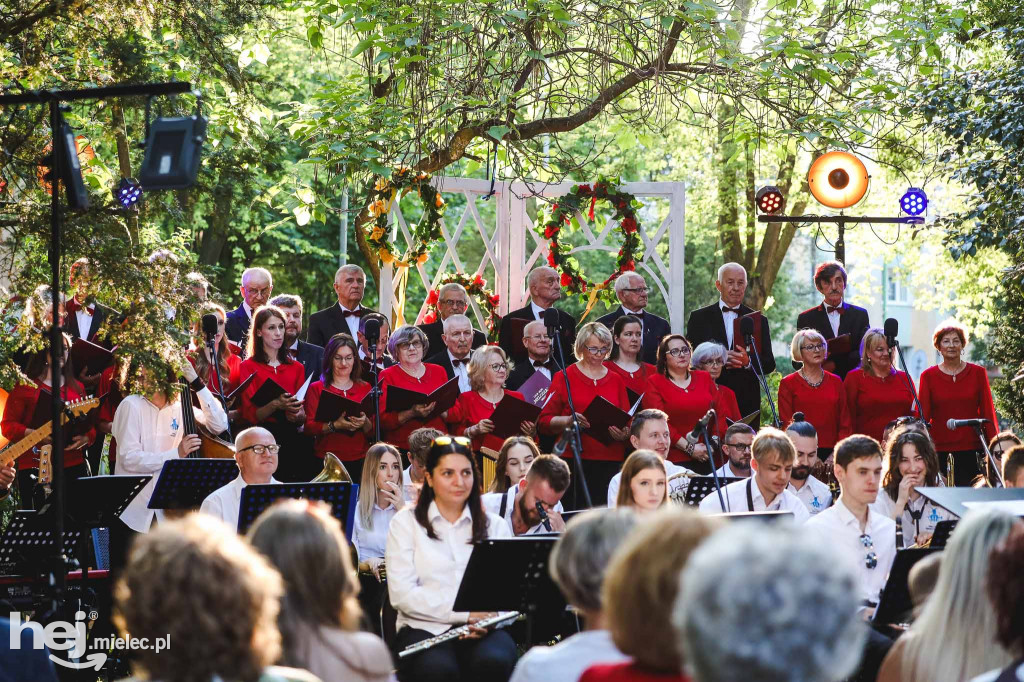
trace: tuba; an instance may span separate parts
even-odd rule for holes
[[[322,471],[314,478],[309,482],[344,482],[353,483],[352,479],[349,473],[340,460],[332,452],[327,452],[324,459],[324,463]]]

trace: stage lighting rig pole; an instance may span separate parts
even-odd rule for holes
[[[925,220],[923,216],[878,217],[874,216],[816,216],[812,215],[796,216],[766,215],[761,213],[757,218],[760,223],[830,223],[837,224],[839,233],[835,246],[835,259],[845,264],[845,229],[847,224],[924,224]]]

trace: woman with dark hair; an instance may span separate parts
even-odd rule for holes
[[[948,458],[952,456],[954,471],[954,486],[969,486],[983,470],[979,465],[983,454],[976,430],[972,428],[948,429],[947,422],[951,419],[984,419],[983,430],[986,440],[993,438],[998,430],[998,423],[986,369],[982,366],[962,359],[967,340],[966,327],[954,320],[946,320],[938,325],[933,334],[933,345],[942,357],[941,362],[921,372],[919,394],[924,418],[931,423],[930,433],[938,453],[940,469],[945,476]]]
[[[218,330],[214,338],[214,343],[218,356],[218,368],[220,380],[224,384],[220,386],[212,370],[212,359],[208,346],[204,341],[201,329],[198,323],[193,331],[195,349],[189,353],[188,358],[200,377],[215,396],[222,389],[225,397],[239,385],[241,358],[232,352],[225,333],[226,311],[222,306],[208,301],[200,310],[201,314],[214,314],[218,321]],[[238,415],[232,414],[228,416],[233,420]]]
[[[692,349],[688,340],[680,334],[670,334],[663,338],[658,348],[657,363],[657,373],[651,377],[643,402],[643,409],[660,409],[668,415],[672,446],[667,460],[674,463],[685,463],[686,467],[702,473],[708,473],[710,468],[709,457],[704,444],[691,442],[686,438],[698,421],[711,409],[716,393],[715,384],[707,372],[691,369],[690,364]]]
[[[409,450],[408,438],[412,431],[429,426],[445,432],[445,423],[440,415],[427,419],[434,410],[435,403],[419,405],[397,412],[385,411],[389,387],[393,386],[428,394],[446,383],[449,378],[441,365],[423,362],[429,350],[429,343],[425,333],[414,325],[405,325],[397,328],[388,340],[388,352],[397,362],[381,372],[379,376],[382,394],[380,399],[382,436],[402,450]]]
[[[635,316],[627,314],[616,319],[612,329],[613,344],[610,357],[604,364],[607,368],[621,377],[629,390],[634,392],[638,397],[646,392],[648,377],[656,372],[654,365],[643,361],[643,334],[641,321]]]
[[[852,433],[866,435],[881,442],[885,426],[893,419],[917,414],[911,387],[913,381],[908,375],[894,367],[891,348],[882,329],[872,328],[864,334],[861,350],[861,366],[848,372],[844,381],[844,386]]]
[[[318,380],[309,384],[305,399],[305,432],[315,438],[314,452],[321,461],[329,451],[343,462],[353,481],[360,481],[368,434],[373,430],[372,418],[364,412],[350,418],[341,413],[332,421],[316,421],[316,415],[324,391],[360,403],[371,390],[370,384],[361,380],[361,364],[358,358],[358,346],[352,337],[341,332],[330,339],[324,351],[322,369]]]
[[[489,538],[511,537],[509,525],[497,515],[486,513],[481,504],[480,484],[469,439],[462,437],[443,436],[435,439],[426,460],[425,482],[414,509],[404,508],[394,516],[390,525],[386,553],[388,587],[392,604],[398,613],[397,622],[396,649],[400,651],[418,642],[434,637],[456,626],[471,625],[496,614],[480,612],[454,612],[453,604],[474,544]],[[516,660],[515,644],[506,631],[499,630],[491,632],[471,626],[469,634],[399,660],[399,679],[403,682],[477,680],[503,682],[509,679]]]
[[[283,482],[307,481],[317,473],[317,460],[301,446],[302,438],[298,430],[305,422],[305,412],[302,403],[295,398],[305,379],[303,366],[290,358],[290,354],[283,350],[286,323],[284,314],[277,306],[265,305],[255,310],[247,339],[247,359],[241,363],[239,378],[243,381],[253,374],[255,378],[242,393],[241,410],[243,419],[251,425],[263,426],[273,434],[281,453],[276,477]],[[262,405],[254,404],[253,399],[268,380],[276,383],[283,391],[279,396]]]
[[[511,436],[505,440],[499,452],[495,467],[495,475],[488,492],[493,493],[505,493],[508,489],[517,485],[525,477],[530,465],[536,457],[540,456],[539,448],[533,439],[522,436]]]
[[[351,564],[350,551],[340,524],[330,513],[330,507],[325,502],[304,500],[285,500],[273,505],[259,516],[246,535],[252,546],[267,558],[283,578],[285,589],[278,620],[283,645],[280,662],[285,665],[308,670],[323,680],[343,680],[355,682],[386,682],[390,677],[391,659],[385,643],[373,634],[359,631],[360,610],[356,597],[358,590]]]
[[[805,420],[813,426],[818,438],[818,456],[824,462],[831,454],[837,442],[852,434],[846,394],[842,379],[837,375],[827,371],[823,367],[827,354],[827,342],[823,335],[814,329],[801,329],[794,335],[791,346],[791,359],[802,364],[801,368],[781,379],[778,391],[778,406],[779,418],[783,424],[789,423],[797,412],[803,413]]]
[[[897,549],[923,544],[930,539],[939,521],[957,519],[957,516],[938,506],[917,492],[916,486],[941,486],[938,457],[930,438],[916,429],[903,428],[894,432],[890,437],[887,449],[888,468],[882,480],[882,487],[872,507],[875,511],[896,520]]]

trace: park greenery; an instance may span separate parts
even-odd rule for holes
[[[96,153],[84,166],[93,208],[67,215],[62,266],[88,254],[98,263],[100,302],[134,314],[113,333],[123,352],[153,367],[181,355],[175,331],[195,318],[186,286],[156,286],[146,259],[153,250],[167,247],[179,257],[178,276],[197,269],[211,279],[215,299],[237,306],[239,273],[250,264],[271,269],[276,291],[300,294],[309,313],[334,301],[330,281],[339,262],[340,231],[347,229],[347,261],[361,264],[376,282],[382,265],[367,239],[374,219],[368,201],[379,179],[402,167],[436,176],[588,182],[598,177],[687,183],[686,312],[713,299],[714,270],[725,261],[739,261],[752,275],[746,303],[766,310],[779,339],[791,334],[796,312],[817,300],[804,269],[795,266],[794,245],[829,247],[835,230],[816,224],[757,223],[753,203],[755,188],[769,183],[783,189],[789,214],[822,213],[807,190],[806,168],[828,149],[850,149],[866,160],[873,173],[872,192],[854,211],[890,215],[908,183],[944,198],[923,229],[851,230],[847,252],[885,255],[920,292],[920,304],[960,316],[1008,373],[1024,362],[1024,343],[995,326],[997,318],[1022,321],[1021,272],[1005,268],[1021,261],[1020,94],[1024,81],[1020,60],[1020,20],[993,3],[801,0],[642,0],[627,4],[540,0],[232,0],[213,3],[126,3],[115,0],[10,0],[0,10],[0,86],[5,92],[177,79],[195,84],[211,123],[198,184],[189,190],[148,194],[136,212],[118,210],[110,191],[122,177],[133,177],[141,164],[146,104],[138,99],[74,104],[65,117]],[[45,110],[25,105],[0,111],[0,257],[12,296],[24,297],[47,278],[48,195],[37,178],[49,135]],[[10,359],[29,331],[7,327],[0,343],[0,380],[7,387],[19,378]],[[186,115],[197,107],[194,95],[154,101],[154,113]],[[480,236],[468,232],[458,246],[463,262],[478,263],[484,249]],[[578,258],[590,273],[614,269],[614,254],[587,252]],[[427,292],[418,277],[409,277],[406,316],[413,319]],[[413,194],[400,200],[404,215],[415,223],[424,210]],[[429,280],[437,272],[444,254],[435,246],[422,265]],[[639,210],[642,223],[653,229],[664,208],[652,204]],[[448,216],[461,215],[465,197],[446,194]],[[1003,386],[1001,409],[1021,419],[1005,402],[1021,395]],[[174,323],[160,322],[164,305],[182,311]],[[494,220],[494,202],[479,208],[484,222]],[[550,205],[532,203],[534,218],[550,213]],[[578,314],[585,303],[574,298],[566,304]]]

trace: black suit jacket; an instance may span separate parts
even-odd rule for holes
[[[105,320],[109,317],[113,310],[97,303],[93,304],[94,308],[92,323],[85,340],[103,345],[107,345],[96,339],[100,329]],[[64,329],[74,338],[81,338],[80,330],[78,325],[77,314],[68,313],[65,318]]]
[[[449,380],[455,377],[454,368],[448,354],[447,348],[442,346],[443,350],[425,359],[424,362],[441,366],[445,370]],[[468,364],[469,356],[467,356],[466,360]]]
[[[727,337],[724,318],[718,301],[714,304],[692,311],[686,324],[686,336],[695,347],[706,341],[714,341],[727,346]],[[742,417],[759,410],[761,399],[760,383],[753,369],[749,368],[724,368],[718,383],[734,390]],[[762,317],[762,327],[761,331],[763,351],[760,357],[763,371],[766,376],[775,370],[776,364],[771,345],[770,328],[766,317]],[[754,312],[751,308],[740,304],[740,316]],[[751,366],[756,362],[751,351],[750,358]],[[758,427],[759,421],[753,426]]]
[[[418,325],[418,327],[427,336],[428,342],[428,352],[435,354],[440,352],[446,347],[442,338],[443,330],[443,322],[439,320],[432,323]],[[473,339],[471,348],[475,349],[486,344],[486,337],[483,332],[474,328],[473,331]]]
[[[227,313],[226,318],[225,332],[229,340],[236,342],[244,347],[251,323],[251,319],[247,314],[243,305],[240,304],[238,308]]]
[[[528,358],[524,347],[513,339],[512,325],[507,320],[516,319],[535,320],[531,303],[524,307],[510,312],[503,317],[499,329],[499,345],[515,363]],[[555,308],[558,314],[559,324],[561,328],[560,335],[565,359],[564,364],[557,357],[557,347],[552,343],[552,356],[559,360],[558,365],[575,363],[574,346],[576,335],[576,320],[569,314],[559,309]]]
[[[643,340],[642,353],[644,361],[652,364],[656,364],[656,355],[658,346],[662,338],[671,333],[671,327],[668,321],[650,312],[644,311],[642,324],[643,328]],[[605,325],[611,331],[616,321],[626,313],[620,305],[616,310],[601,317],[598,321]]]
[[[372,384],[372,377],[370,361],[367,359],[360,359],[360,361],[362,366],[361,375],[362,380]],[[392,366],[396,363],[394,361],[388,354],[384,354],[377,357],[378,361],[385,368]]]
[[[514,367],[507,377],[505,384],[506,389],[516,391],[537,371],[528,356],[516,362]],[[552,374],[556,373],[557,370],[552,369]]]
[[[351,330],[341,309],[338,304],[334,303],[329,307],[312,314],[309,320],[309,328],[307,334],[307,342],[324,347],[335,334],[340,333],[350,334]],[[358,338],[353,339],[358,343]]]
[[[840,316],[839,329],[839,335],[850,334],[851,340],[851,352],[845,355],[835,357],[835,373],[845,379],[846,374],[851,370],[859,366],[861,361],[860,347],[863,337],[870,325],[868,313],[865,309],[848,303],[844,301],[844,309]],[[826,312],[824,303],[799,313],[797,321],[797,329],[815,329],[828,340],[835,338]]]
[[[314,381],[320,376],[323,368],[323,364],[324,348],[320,346],[299,340],[295,353],[295,358],[304,366],[306,378],[315,373]]]

